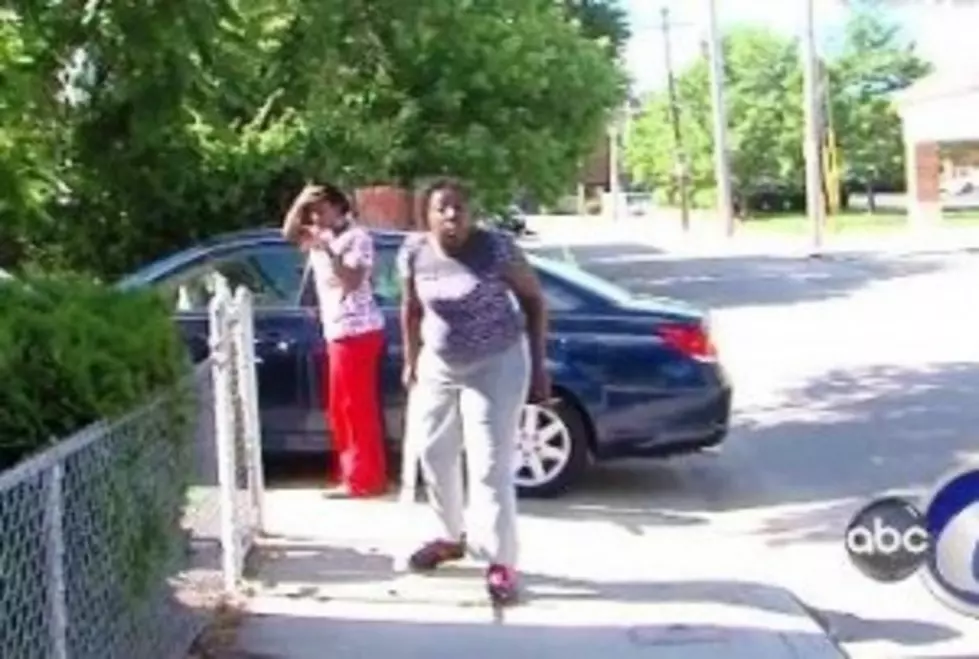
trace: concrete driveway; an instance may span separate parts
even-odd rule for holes
[[[392,576],[389,556],[418,537],[427,517],[421,505],[406,511],[393,502],[326,502],[302,483],[280,483],[270,498],[273,532],[256,581],[252,613],[241,634],[242,647],[269,657],[448,656],[464,652],[478,656],[745,656],[839,656],[814,620],[828,627],[853,657],[977,657],[979,622],[943,608],[916,579],[897,585],[876,585],[851,567],[842,546],[842,529],[863,502],[886,492],[920,493],[956,464],[979,458],[979,315],[968,310],[979,271],[979,258],[963,254],[873,257],[815,261],[791,257],[674,258],[647,247],[624,243],[570,247],[580,265],[643,293],[677,296],[710,306],[721,351],[736,383],[736,417],[731,437],[722,451],[663,463],[633,462],[597,467],[579,491],[559,501],[525,503],[523,510],[524,569],[533,601],[494,622],[483,605],[475,566],[434,580]]]

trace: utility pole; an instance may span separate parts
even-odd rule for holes
[[[727,120],[724,96],[724,82],[723,49],[718,27],[716,0],[708,0],[708,51],[710,63],[713,112],[715,175],[718,210],[724,223],[726,235],[733,236],[735,229],[727,141]]]
[[[672,61],[669,8],[665,6],[661,8],[665,64],[667,70],[671,120],[674,135],[675,155],[676,164],[675,173],[678,179],[680,196],[682,228],[685,232],[689,230],[689,210],[687,165],[680,122],[676,84]]]
[[[823,220],[824,216],[822,167],[821,156],[820,96],[818,92],[819,76],[815,34],[815,19],[814,0],[805,0],[804,32],[802,42],[802,48],[804,83],[805,137],[804,150],[806,170],[806,189],[807,211],[812,233],[812,254],[817,257],[821,254],[823,239]]]
[[[613,116],[613,122],[609,127],[607,132],[609,149],[608,150],[609,186],[611,214],[613,221],[618,220],[620,213],[620,201],[621,193],[619,163],[619,145],[621,129],[619,115]]]

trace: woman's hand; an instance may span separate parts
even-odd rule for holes
[[[315,249],[323,251],[330,259],[335,261],[340,257],[333,250],[328,239],[324,237],[318,229],[310,226],[303,226],[300,231],[300,244],[304,249],[309,250]]]
[[[412,362],[405,362],[402,371],[402,384],[406,389],[410,389],[416,381],[417,377],[415,364]]]
[[[289,210],[283,222],[282,233],[287,240],[294,243],[299,243],[304,246],[307,236],[304,225],[306,218],[308,205],[322,194],[322,188],[308,183],[299,194],[295,197]]]
[[[528,400],[531,404],[545,404],[553,399],[550,378],[545,366],[541,365],[532,368]]]
[[[310,184],[306,184],[294,200],[293,205],[297,208],[302,208],[314,201],[318,200],[323,195],[323,187],[318,185]]]

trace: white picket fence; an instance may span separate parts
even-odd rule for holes
[[[214,293],[209,306],[211,365],[214,413],[214,439],[216,443],[220,508],[220,537],[222,572],[226,594],[236,594],[244,574],[245,562],[257,539],[265,529],[264,478],[261,450],[261,432],[257,386],[252,293],[242,286],[233,294],[227,281],[217,275],[214,284]]]

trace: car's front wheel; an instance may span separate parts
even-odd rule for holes
[[[562,399],[556,405],[546,406],[527,404],[522,411],[517,441],[516,472],[516,483],[519,496],[526,498],[551,498],[565,493],[577,482],[588,466],[588,454],[587,427],[579,412],[572,404]]]

